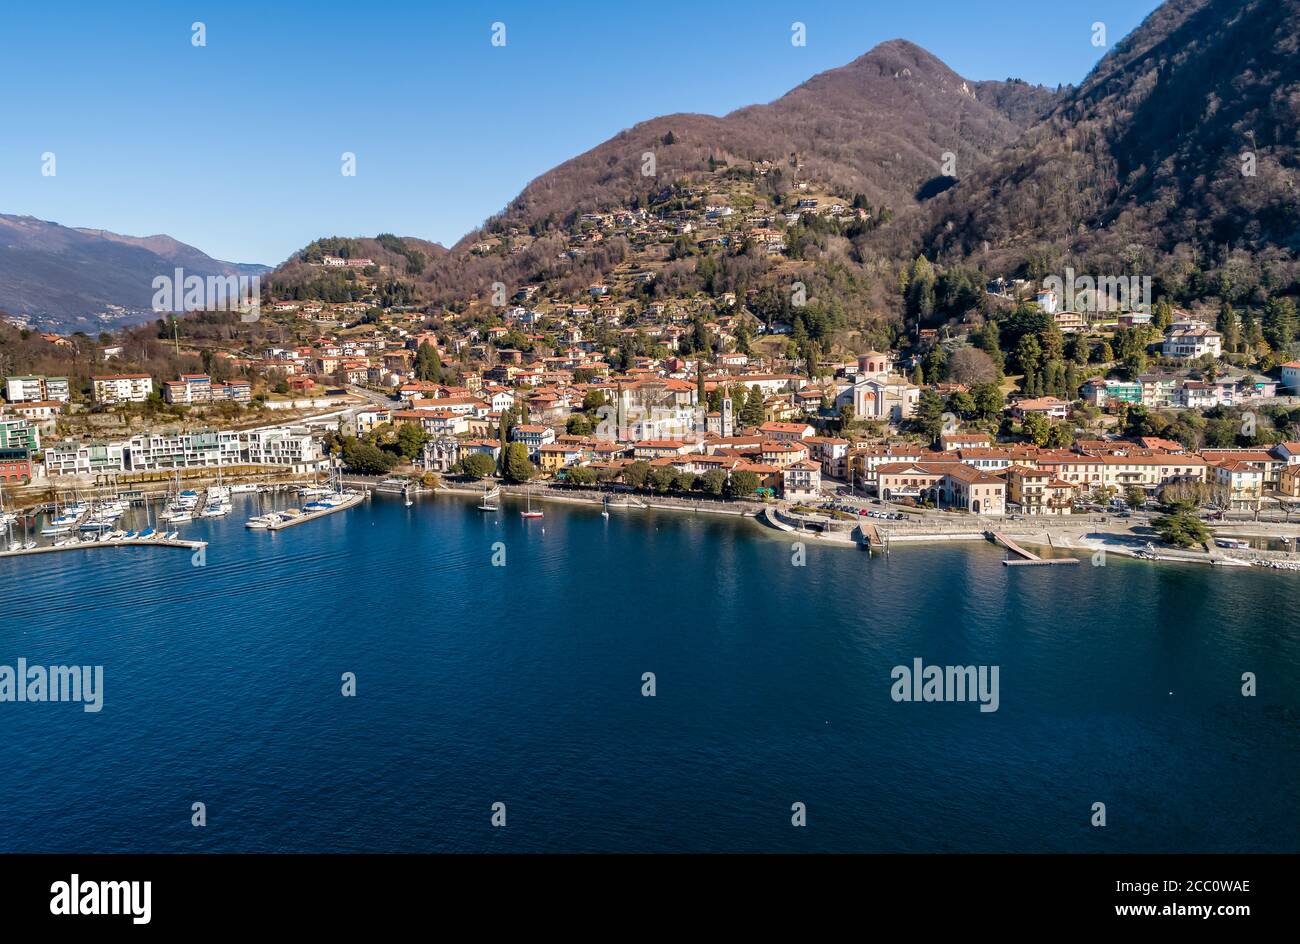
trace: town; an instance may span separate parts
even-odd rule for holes
[[[1203,545],[1212,535],[1205,521],[1236,512],[1289,515],[1300,494],[1300,362],[1287,359],[1296,334],[1294,302],[1285,296],[1242,306],[1202,303],[1185,309],[1103,277],[986,278],[965,270],[941,270],[920,256],[897,278],[902,325],[844,314],[842,304],[808,288],[819,274],[799,261],[803,244],[887,221],[890,211],[801,179],[798,162],[785,170],[763,163],[668,187],[652,205],[576,215],[564,237],[506,228],[469,248],[472,256],[517,257],[544,241],[557,244],[556,274],[514,288],[498,281],[453,305],[422,304],[402,275],[425,264],[422,255],[398,238],[319,240],[295,258],[296,279],[270,279],[261,320],[248,328],[210,314],[93,339],[16,328],[28,362],[73,364],[67,375],[8,374],[0,423],[0,481],[49,502],[74,489],[208,474],[317,477],[331,472],[452,485],[490,479],[600,492],[619,489],[688,501],[774,503],[818,531],[860,516],[916,521],[929,512],[1015,520],[1162,510],[1158,534],[1171,546]],[[760,263],[766,278],[758,288],[709,292],[729,267]],[[579,280],[585,256],[620,249],[599,261],[599,281]]]

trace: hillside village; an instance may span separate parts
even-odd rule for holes
[[[981,514],[1067,515],[1083,507],[1137,507],[1156,500],[1221,509],[1281,508],[1300,496],[1300,361],[1293,361],[1295,303],[1284,296],[1246,305],[1120,303],[1102,290],[1059,293],[1043,278],[1009,278],[935,266],[921,256],[892,278],[900,318],[872,312],[868,297],[837,291],[819,254],[857,231],[890,224],[890,210],[816,185],[792,158],[787,166],[720,167],[702,179],[678,181],[646,204],[581,215],[537,234],[507,226],[468,247],[472,256],[513,256],[559,248],[538,277],[520,286],[494,283],[448,307],[423,303],[411,277],[428,259],[398,238],[318,240],[265,288],[260,320],[249,328],[210,312],[98,339],[17,332],[28,363],[69,363],[66,375],[8,372],[0,421],[0,478],[57,489],[78,478],[235,464],[279,465],[302,473],[337,462],[357,474],[400,473],[609,485],[684,495],[816,502],[843,485],[892,502]],[[106,421],[117,424],[118,440],[103,437]]]

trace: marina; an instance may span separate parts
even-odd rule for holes
[[[320,501],[309,503],[301,509],[290,509],[282,514],[267,516],[266,527],[260,530],[277,531],[292,527],[352,508],[366,500],[367,494],[363,492],[335,493],[335,497],[327,497]]]
[[[49,545],[28,547],[0,551],[0,558],[28,556],[66,551],[89,550],[128,547],[160,547],[181,549],[194,551],[207,546],[207,541],[185,540],[173,534],[142,537],[123,536],[116,539],[106,535],[104,539],[67,541]]]

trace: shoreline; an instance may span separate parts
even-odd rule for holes
[[[1300,570],[1300,558],[1270,558],[1255,550],[1253,557],[1234,557],[1215,550],[1210,552],[1157,546],[1154,559],[1138,556],[1146,542],[1126,527],[1120,528],[1109,522],[1060,527],[1060,535],[1045,526],[1023,527],[1027,523],[1008,521],[997,525],[997,531],[1014,537],[1018,543],[1047,548],[1081,560],[1102,552],[1133,560],[1147,560],[1152,563],[1212,565],[1225,569],[1262,570]],[[694,514],[712,514],[751,519],[760,532],[775,536],[797,535],[824,546],[861,550],[865,545],[856,535],[859,527],[837,531],[805,531],[774,520],[780,505],[751,503],[735,508],[675,504],[636,493],[623,493],[631,504],[610,507],[622,511],[645,509]],[[984,522],[972,522],[968,529],[897,530],[875,525],[891,546],[896,545],[990,542]],[[554,490],[544,488],[531,492],[534,501],[601,507],[606,494],[556,494]],[[482,490],[444,484],[431,492],[463,497],[481,497]],[[500,486],[503,494],[522,498],[525,493],[520,486]],[[1257,537],[1277,537],[1277,533],[1260,533]],[[1243,522],[1237,531],[1248,529],[1252,523]]]
[[[779,503],[694,500],[629,492],[585,491],[497,484],[503,494],[522,501],[529,493],[534,501],[603,508],[605,498],[611,498],[610,511],[627,512],[645,510],[751,519],[757,532],[784,539],[807,540],[818,545],[887,553],[895,545],[991,542],[988,535],[995,531],[1013,538],[1019,543],[1047,549],[1077,559],[1094,558],[1099,553],[1155,563],[1206,564],[1228,568],[1300,571],[1300,556],[1283,551],[1244,549],[1229,554],[1223,549],[1194,550],[1157,546],[1154,557],[1140,556],[1149,535],[1136,533],[1130,525],[1120,526],[1118,521],[1056,518],[1049,522],[975,519],[967,522],[956,516],[949,520],[912,519],[899,528],[871,518],[852,523],[838,519],[839,529],[822,531],[797,527],[803,519]],[[417,487],[414,493],[480,499],[484,489],[444,482],[436,489]],[[1284,535],[1255,522],[1239,522],[1222,530],[1257,538],[1276,539]],[[388,494],[374,488],[373,481],[343,477],[346,484],[374,495]],[[293,488],[292,482],[266,483],[277,488]],[[1286,527],[1300,537],[1300,522]],[[870,525],[871,545],[862,526]],[[2,556],[25,556],[21,552]],[[348,509],[361,502],[349,502]]]

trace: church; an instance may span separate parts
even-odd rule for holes
[[[881,420],[895,424],[914,415],[921,389],[893,371],[889,355],[880,352],[872,351],[858,357],[858,369],[853,384],[840,392],[836,401],[836,407],[851,406],[856,419]]]

